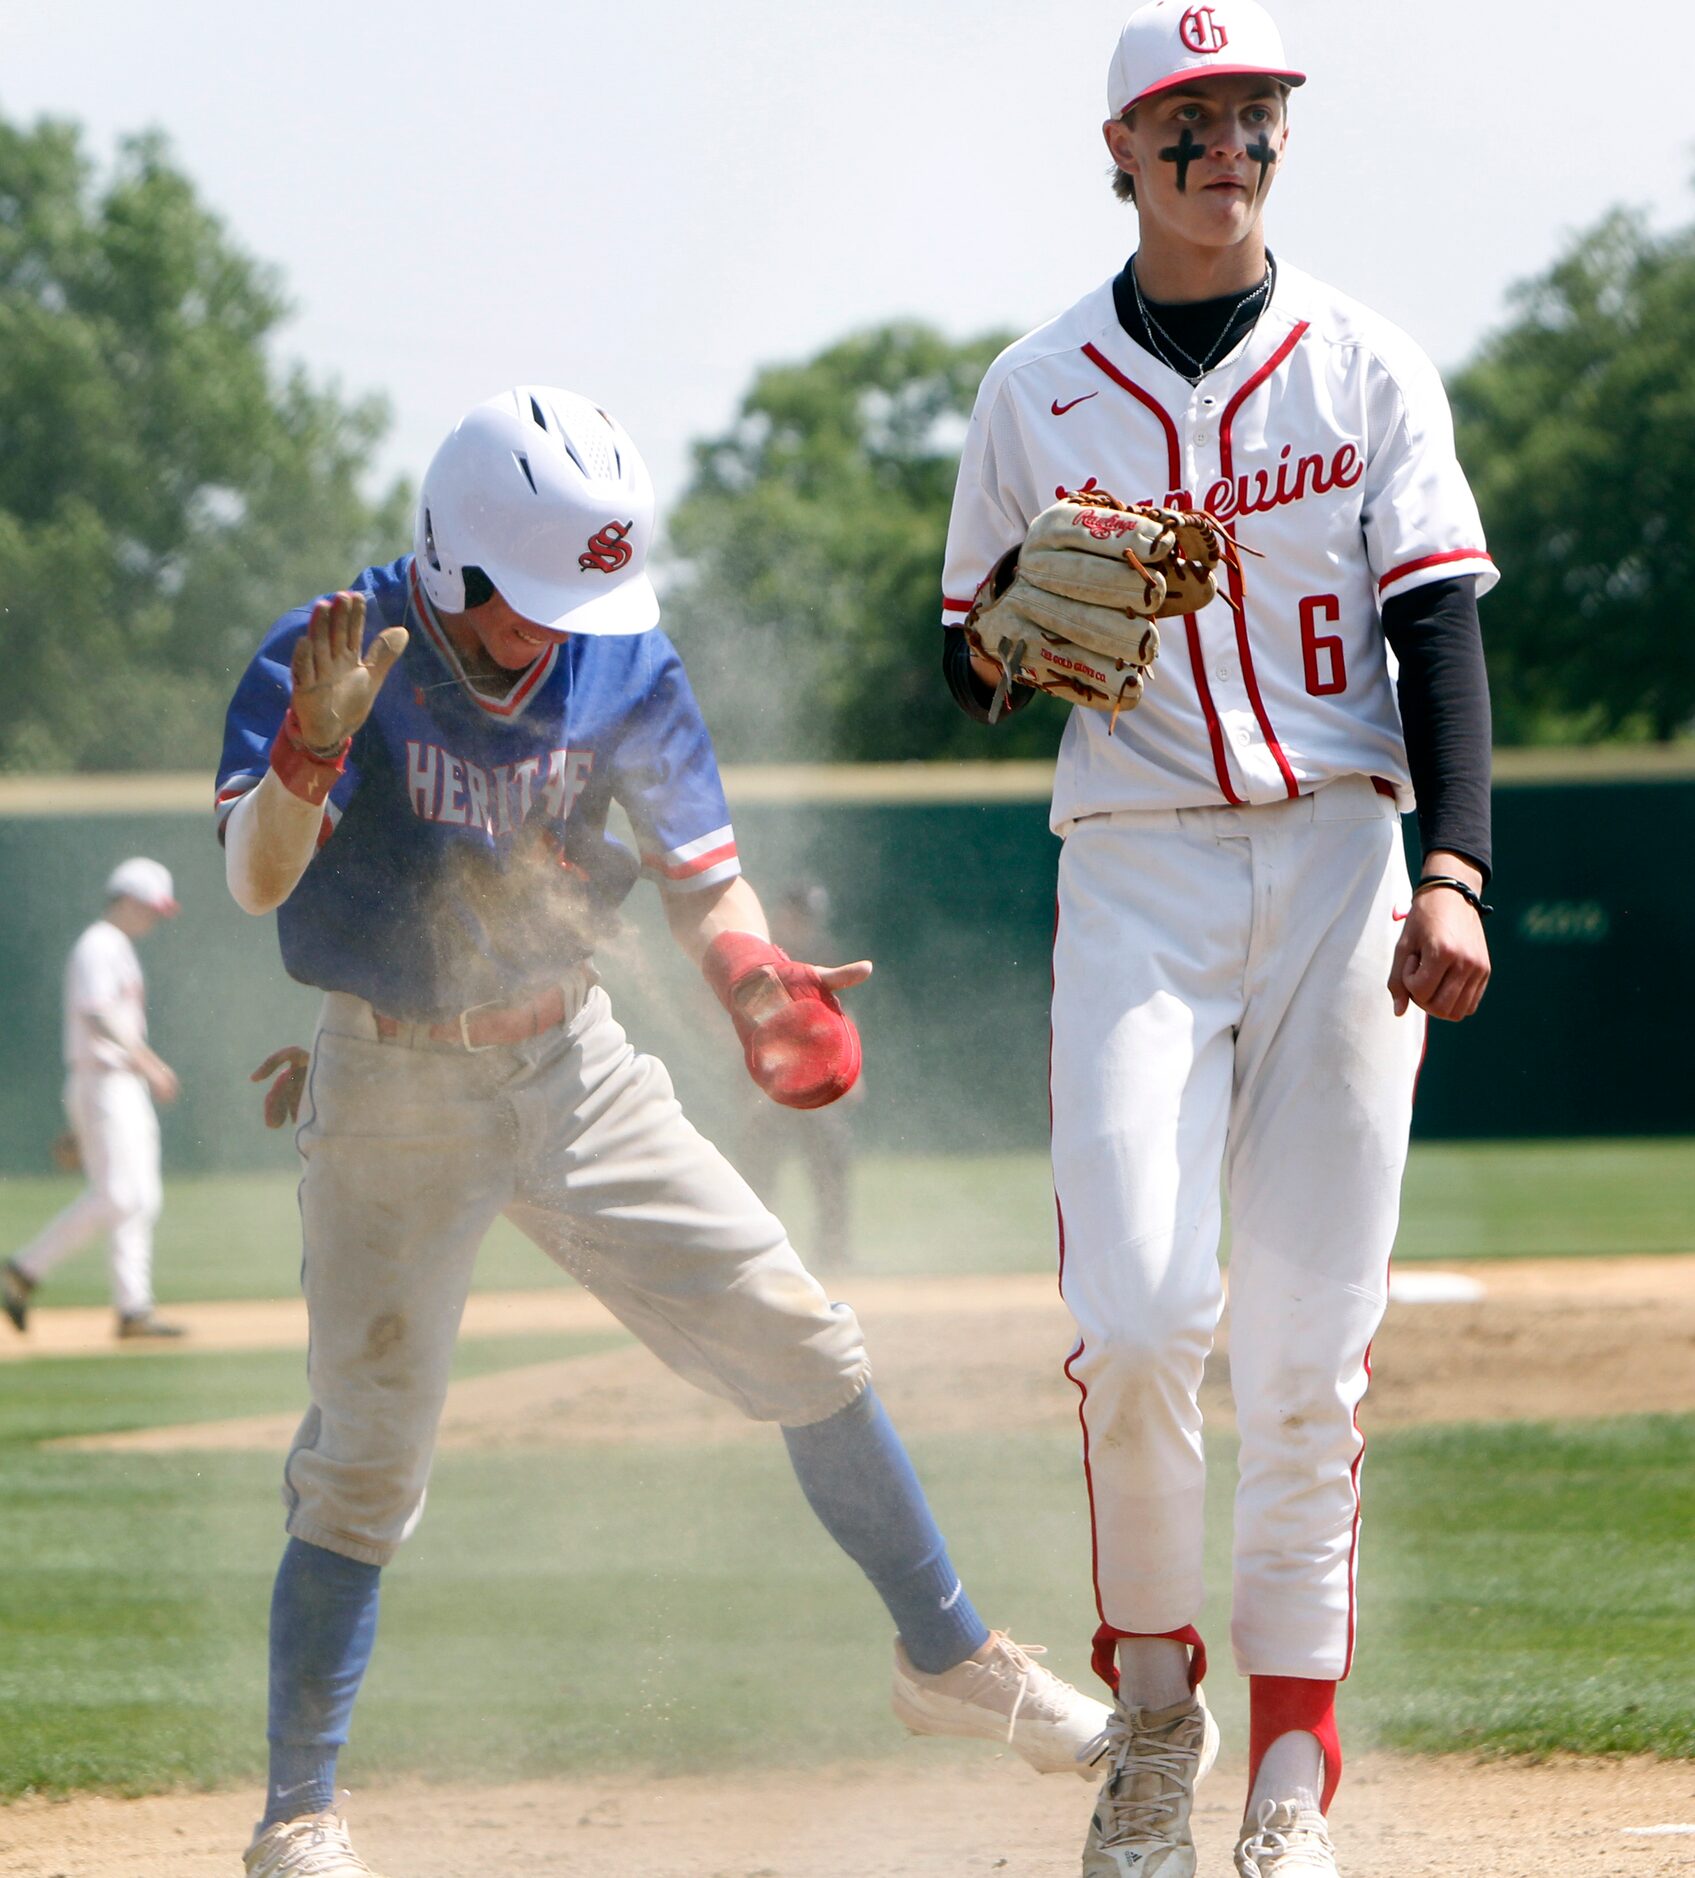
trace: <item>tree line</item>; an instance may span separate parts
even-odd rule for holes
[[[206,209],[157,134],[129,139],[101,177],[69,124],[47,120],[23,129],[0,120],[0,630],[8,681],[0,690],[0,772],[210,768],[232,680],[278,610],[408,546],[412,490],[403,481],[373,490],[367,467],[389,419],[381,399],[352,400],[270,360],[268,348],[288,309],[282,283]],[[980,377],[1009,334],[957,339],[899,320],[757,373],[727,431],[694,445],[690,485],[668,520],[665,607],[726,760],[887,760],[1051,753],[1064,714],[1031,709],[988,739],[949,702],[938,673],[938,587],[958,446]],[[1504,581],[1483,607],[1500,742],[1666,741],[1695,730],[1690,514],[1695,513],[1695,226],[1662,234],[1623,208],[1573,239],[1548,270],[1514,290],[1505,321],[1449,379],[1459,441]]]

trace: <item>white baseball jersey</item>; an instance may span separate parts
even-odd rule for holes
[[[44,1226],[12,1263],[36,1285],[102,1232],[109,1237],[111,1296],[119,1317],[146,1317],[152,1310],[153,1229],[162,1205],[159,1127],[147,1086],[122,1049],[95,1029],[89,1017],[97,1013],[120,1037],[141,1042],[146,1036],[143,975],[133,942],[115,926],[100,918],[83,932],[69,954],[64,976],[63,1055],[69,1072],[65,1093],[66,1112],[77,1140],[88,1183],[78,1197]]]
[[[960,624],[988,570],[1062,491],[1099,487],[1125,500],[1209,510],[1250,554],[1227,580],[1228,591],[1197,615],[1162,622],[1163,649],[1142,704],[1118,716],[1073,709],[1059,755],[1051,822],[1062,835],[1082,816],[1128,809],[1264,804],[1293,798],[1349,773],[1384,779],[1405,811],[1414,802],[1380,609],[1384,600],[1436,579],[1473,574],[1482,593],[1495,582],[1475,502],[1455,454],[1451,418],[1439,375],[1412,339],[1359,304],[1279,261],[1271,303],[1236,352],[1193,386],[1130,339],[1118,321],[1110,282],[1004,352],[983,380],[962,458],[944,570],[944,623]]]
[[[147,1033],[142,969],[131,939],[103,918],[93,923],[79,938],[69,956],[65,970],[63,1047],[66,1066],[74,1070],[127,1068],[130,1062],[122,1049],[102,1035],[88,1022],[90,1013],[100,1014],[122,1036],[144,1041]]]

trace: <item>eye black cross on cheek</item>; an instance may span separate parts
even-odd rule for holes
[[[1195,139],[1191,127],[1184,125],[1178,144],[1159,151],[1160,159],[1175,164],[1177,186],[1180,193],[1186,193],[1188,169],[1194,160],[1205,153],[1205,145]]]
[[[1267,134],[1262,129],[1257,143],[1247,146],[1247,155],[1259,165],[1260,172],[1255,191],[1256,198],[1267,186],[1270,170],[1278,160],[1277,153]]]

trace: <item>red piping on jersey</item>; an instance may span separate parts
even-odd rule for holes
[[[1243,799],[1234,790],[1230,780],[1222,729],[1206,677],[1196,617],[1188,614],[1185,619],[1190,664],[1205,723],[1219,787],[1230,806],[1243,806]],[[1082,347],[1083,353],[1098,369],[1155,415],[1163,426],[1168,454],[1167,490],[1178,491],[1183,483],[1180,440],[1174,420],[1154,396],[1132,381],[1090,342]]]
[[[527,670],[512,691],[503,700],[492,699],[467,683],[465,688],[483,711],[495,717],[506,718],[517,715],[529,699],[550,674],[557,659],[561,642],[555,642]],[[435,646],[447,659],[453,671],[463,674],[463,664],[436,618],[424,595],[415,562],[409,571],[409,585],[413,608]]]
[[[737,844],[733,840],[704,854],[674,865],[667,865],[660,855],[643,855],[643,866],[669,880],[679,880],[691,877],[737,855]]]
[[[1380,578],[1378,585],[1379,594],[1383,592],[1389,585],[1407,575],[1436,566],[1467,560],[1481,560],[1493,566],[1492,556],[1482,550],[1466,548],[1424,557],[1404,564],[1390,571]]]
[[[1258,682],[1246,629],[1243,583],[1239,563],[1233,561],[1228,570],[1229,589],[1235,602],[1235,634],[1250,705],[1284,781],[1287,796],[1292,800],[1300,795],[1299,784],[1270,723]],[[1243,403],[1283,365],[1309,328],[1307,322],[1299,322],[1263,366],[1243,384],[1229,402],[1221,418],[1219,438],[1220,471],[1223,481],[1234,480],[1231,426]]]
[[[1244,800],[1234,790],[1230,781],[1221,724],[1211,698],[1205,675],[1204,655],[1200,643],[1197,617],[1192,614],[1185,616],[1186,641],[1190,664],[1201,700],[1217,778],[1227,802],[1232,806],[1244,806]]]
[[[943,611],[965,613],[970,611],[973,602],[943,597]]]
[[[1115,383],[1135,398],[1158,418],[1164,430],[1168,453],[1168,489],[1175,491],[1182,487],[1182,468],[1180,439],[1175,423],[1163,406],[1152,395],[1131,380],[1090,342],[1081,347],[1084,355]]]

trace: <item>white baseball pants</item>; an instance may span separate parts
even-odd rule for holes
[[[1361,776],[1270,806],[1112,814],[1075,823],[1061,853],[1052,1022],[1053,1161],[1061,1233],[1062,1291],[1080,1333],[1067,1369],[1080,1390],[1101,1619],[1123,1633],[1164,1634],[1197,1622],[1201,1609],[1204,1460],[1197,1392],[1221,1307],[1220,1188],[1230,1207],[1230,1374],[1240,1427],[1232,1639],[1242,1674],[1340,1679],[1352,1659],[1360,1438],[1354,1416],[1366,1388],[1368,1347],[1383,1313],[1424,1021],[1415,1009],[1396,1019],[1385,983],[1410,896],[1396,809]]]
[[[77,1068],[68,1075],[64,1097],[66,1113],[77,1141],[87,1180],[83,1193],[44,1228],[13,1261],[29,1280],[37,1282],[103,1232],[108,1235],[111,1297],[116,1311],[125,1317],[152,1311],[153,1230],[162,1206],[159,1124],[144,1079],[128,1070]]]
[[[456,1338],[480,1241],[501,1212],[602,1302],[674,1371],[759,1418],[798,1427],[823,1420],[855,1400],[871,1379],[860,1329],[850,1308],[831,1302],[747,1184],[683,1116],[662,1063],[633,1051],[587,967],[565,986],[570,1021],[522,1044],[473,1052],[428,1043],[416,1030],[380,1042],[369,1004],[341,993],[327,996],[316,1035],[299,1139],[302,1155],[303,1284],[310,1314],[309,1406],[284,1469],[288,1531],[297,1538],[369,1564],[385,1565],[420,1518]]]

